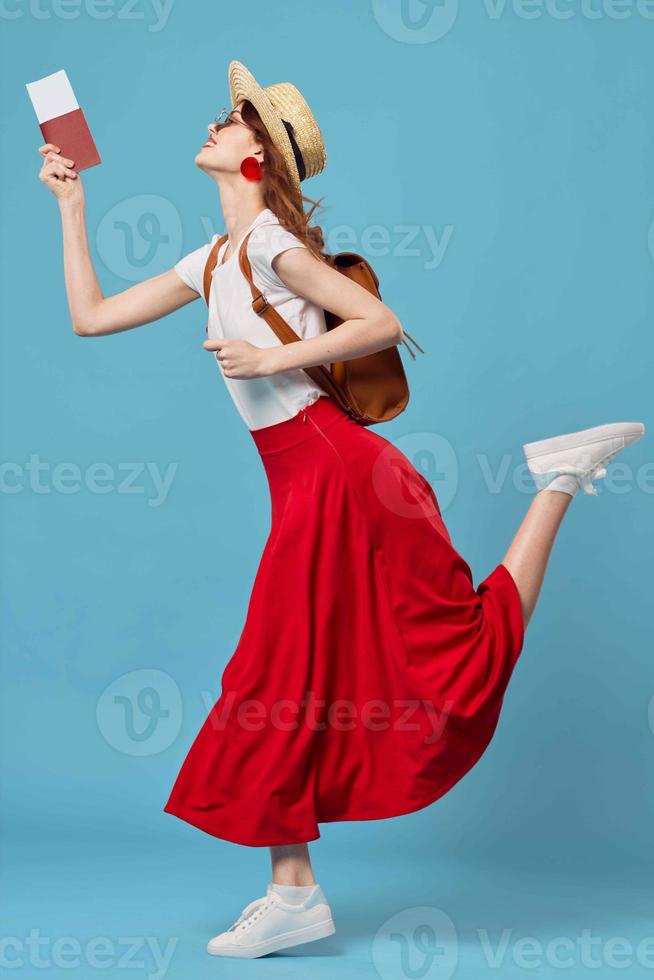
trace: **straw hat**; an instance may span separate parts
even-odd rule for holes
[[[273,143],[283,156],[288,174],[294,188],[301,194],[300,181],[322,172],[326,163],[326,154],[322,135],[312,112],[302,95],[295,86],[287,82],[276,83],[262,88],[248,69],[238,61],[234,60],[229,65],[228,74],[232,109],[242,100],[248,100],[254,105]]]

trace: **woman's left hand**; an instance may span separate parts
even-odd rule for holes
[[[230,339],[212,339],[204,341],[203,345],[206,350],[214,352],[217,360],[226,377],[240,379],[247,379],[267,376],[272,373],[272,357],[274,348],[259,348],[246,341]]]

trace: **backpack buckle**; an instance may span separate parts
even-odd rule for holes
[[[252,308],[257,315],[262,315],[269,304],[265,297],[260,293],[255,298],[252,304]]]

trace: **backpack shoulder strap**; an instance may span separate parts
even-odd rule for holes
[[[253,299],[252,308],[257,315],[262,316],[273,330],[282,343],[287,343],[302,340],[287,322],[277,311],[274,307],[270,305],[253,281],[251,266],[247,252],[247,246],[251,231],[243,241],[239,251],[239,263],[241,271],[249,284]]]
[[[205,301],[208,306],[211,284],[211,277],[217,261],[217,255],[220,248],[228,238],[227,233],[218,239],[214,244],[210,252],[205,265],[203,281],[203,289]]]
[[[250,287],[253,299],[252,306],[253,311],[265,320],[282,343],[286,344],[298,341],[302,339],[272,305],[271,306],[253,281],[251,266],[247,252],[247,247],[251,231],[245,238],[239,250],[239,266]],[[330,370],[323,365],[307,367],[303,369],[309,377],[347,411],[351,410],[339,386],[335,381]]]

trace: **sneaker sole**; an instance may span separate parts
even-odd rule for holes
[[[280,950],[324,938],[335,933],[335,926],[332,916],[330,918],[319,923],[286,933],[280,936],[246,947],[241,948],[229,946],[225,946],[213,949],[207,948],[210,955],[218,955],[242,958],[256,958]]]
[[[643,423],[614,423],[602,425],[560,436],[523,444],[523,450],[527,459],[532,459],[573,448],[596,443],[608,438],[618,438],[631,439],[630,445],[643,435],[645,430]]]

